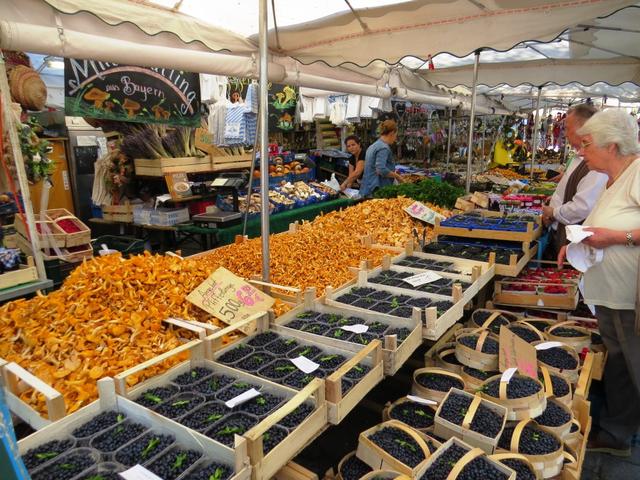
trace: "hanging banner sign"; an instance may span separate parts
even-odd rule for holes
[[[275,300],[223,267],[220,267],[192,292],[187,296],[187,300],[228,324],[232,324],[248,317],[257,312],[266,311],[274,304]]]
[[[108,120],[147,123],[157,123],[186,126],[200,126],[200,87],[198,74],[163,68],[152,68],[122,65],[106,62],[64,58],[65,110],[66,115]]]

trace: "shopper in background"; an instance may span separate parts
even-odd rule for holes
[[[545,258],[552,260],[556,258],[561,247],[566,244],[566,232],[564,227],[568,225],[581,224],[591,211],[597,200],[604,190],[607,180],[606,175],[594,171],[590,171],[587,165],[579,157],[572,161],[561,178],[548,206],[543,206],[543,223],[550,228],[549,244],[545,253]],[[569,109],[565,123],[567,140],[576,149],[580,148],[580,137],[576,132],[582,125],[598,111],[591,105],[581,104]]]
[[[351,188],[358,183],[364,172],[366,150],[363,148],[362,143],[359,137],[355,135],[351,135],[346,138],[345,143],[347,151],[351,154],[348,161],[349,165],[348,176],[345,181],[341,184],[341,190],[343,191],[348,188]]]
[[[360,193],[361,197],[370,197],[376,189],[388,185],[393,184],[394,180],[402,182],[402,177],[395,170],[392,151],[390,146],[397,140],[397,126],[395,120],[385,120],[380,125],[380,138],[367,149],[365,159],[364,173],[361,184]]]
[[[608,178],[606,189],[585,221],[586,229],[594,234],[582,241],[593,248],[604,249],[603,260],[589,268],[584,274],[584,299],[586,304],[595,306],[599,329],[608,353],[603,380],[607,402],[600,415],[599,430],[589,441],[587,449],[622,456],[628,456],[632,437],[640,427],[640,314],[638,300],[638,279],[640,256],[640,146],[638,142],[638,124],[624,110],[608,109],[593,115],[577,133],[582,136],[580,151],[589,170],[605,173]],[[557,260],[562,265],[567,247],[563,247]]]

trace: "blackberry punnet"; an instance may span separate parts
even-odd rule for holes
[[[158,434],[154,432],[149,432],[143,436],[117,452],[115,457],[116,461],[126,466],[132,466],[136,464],[145,464],[168,447],[174,443],[174,436]]]
[[[355,334],[346,330],[345,330],[340,327],[336,327],[329,330],[324,334],[324,336],[335,339],[345,341],[350,341]]]
[[[311,345],[303,345],[291,351],[286,356],[291,359],[296,358],[300,356],[303,356],[311,360],[312,360],[317,356],[323,353],[321,349],[315,346]]]
[[[174,449],[163,455],[146,468],[164,480],[174,480],[181,475],[203,456],[200,452],[193,450]]]
[[[438,391],[447,392],[452,388],[464,389],[464,385],[462,381],[448,375],[430,372],[420,374],[416,377],[416,381],[422,386],[429,389]]]
[[[361,297],[365,297],[370,295],[377,291],[376,289],[369,287],[355,287],[351,289],[351,293],[355,295],[357,295]]]
[[[176,419],[197,408],[200,404],[204,403],[204,398],[198,394],[185,393],[173,397],[162,404],[155,409],[156,412],[170,419]]]
[[[285,377],[299,370],[297,368],[289,359],[281,359],[275,361],[270,364],[265,366],[258,371],[259,375],[273,381],[280,381]]]
[[[177,393],[179,388],[170,385],[168,386],[153,388],[146,391],[135,399],[135,402],[148,408],[154,408]]]
[[[180,423],[196,431],[202,431],[207,429],[220,420],[228,413],[229,409],[224,404],[216,402],[211,402],[205,404],[190,414],[181,419]]]
[[[536,480],[537,478],[535,473],[528,464],[519,459],[513,458],[511,459],[507,459],[499,460],[499,462],[510,468],[516,472],[516,480]]]
[[[236,413],[229,416],[205,432],[205,435],[224,444],[229,447],[234,446],[234,435],[242,435],[256,424],[258,423],[258,419],[250,415],[242,413]]]
[[[193,390],[206,396],[211,397],[215,395],[222,389],[234,381],[233,377],[229,377],[224,375],[213,375],[207,379],[202,381],[194,386]]]
[[[371,369],[368,365],[361,364],[356,365],[347,372],[345,376],[350,379],[358,380],[365,376]]]
[[[265,352],[260,351],[252,354],[239,361],[235,367],[252,372],[261,368],[269,363],[276,358],[275,356]]]
[[[287,437],[288,431],[284,428],[280,426],[276,425],[268,429],[263,435],[263,450],[266,455],[269,452],[275,447],[283,440]]]
[[[534,395],[541,390],[541,385],[531,378],[523,376],[513,376],[507,386],[507,399],[513,399],[522,398]],[[496,378],[483,386],[482,391],[488,395],[495,398],[500,398],[499,394],[500,378]]]
[[[71,432],[73,436],[80,439],[89,437],[109,427],[125,420],[126,414],[113,411],[106,411],[94,417],[90,420]]]
[[[255,347],[262,347],[275,340],[280,337],[277,333],[272,331],[268,331],[263,333],[256,335],[245,343],[250,346]]]
[[[264,393],[259,396],[247,401],[236,407],[238,411],[249,413],[261,417],[269,413],[284,401],[284,399],[267,393]]]
[[[215,463],[213,463],[198,469],[186,475],[183,480],[226,480],[234,474],[233,468],[226,465]]]
[[[400,343],[404,341],[411,333],[411,332],[412,331],[405,327],[399,328],[395,327],[397,328],[390,328],[387,332],[386,330],[385,336],[394,335],[398,336],[397,337],[397,342]]]
[[[196,367],[178,376],[172,380],[172,382],[182,386],[187,385],[191,385],[198,382],[209,375],[210,375],[214,372],[206,368],[200,367]]]
[[[48,442],[26,452],[22,457],[23,463],[28,470],[33,470],[37,467],[57,457],[74,446],[74,441],[69,439],[70,440],[56,440]]]
[[[312,405],[304,403],[299,406],[291,413],[282,419],[279,424],[291,430],[295,429],[299,425],[311,414],[314,409]]]
[[[491,377],[499,374],[501,372],[493,371],[486,371],[472,368],[467,366],[463,366],[462,371],[470,376],[483,381]]]
[[[412,298],[411,300],[407,301],[406,305],[408,306],[415,307],[422,309],[431,306],[432,302],[433,302],[431,299],[427,298]]]
[[[437,311],[437,315],[440,316],[442,315],[451,308],[452,308],[454,304],[450,301],[438,301],[429,306],[432,307],[436,307]]]
[[[248,355],[255,350],[251,347],[244,344],[240,344],[232,349],[226,352],[217,359],[220,363],[226,364],[230,364],[234,363]]]
[[[557,375],[550,372],[550,376],[553,390],[554,396],[558,398],[564,397],[566,395],[570,393],[570,387],[568,382],[563,378]],[[544,375],[539,371],[538,376],[539,380],[545,385]]]
[[[552,453],[560,449],[561,445],[553,435],[539,428],[528,425],[523,428],[519,443],[518,452],[527,455],[542,455]],[[511,441],[515,426],[509,426],[504,429],[498,443],[499,447],[507,450],[511,450]]]
[[[390,315],[402,318],[411,318],[413,314],[413,306],[411,306],[403,305],[396,308],[390,312],[389,313]]]
[[[365,307],[370,310],[381,313],[386,314],[390,313],[392,311],[398,307],[396,306],[395,306],[389,302],[378,302],[378,303],[370,307]]]
[[[320,365],[320,367],[326,370],[333,370],[339,366],[347,360],[344,356],[337,354],[326,353],[315,358],[314,361]]]
[[[302,330],[306,332],[318,335],[322,335],[326,332],[331,328],[330,325],[318,322],[314,322],[316,323],[308,323]]]
[[[578,361],[567,351],[559,347],[554,347],[544,350],[537,350],[537,356],[538,360],[557,369],[568,370],[572,370],[578,368]]]
[[[52,462],[37,473],[31,475],[32,480],[67,480],[76,476],[94,465],[96,461],[91,455],[87,454],[91,450],[87,451],[78,450],[70,453]]]
[[[367,333],[358,333],[360,334],[355,334],[351,337],[350,342],[362,345],[367,345],[377,338],[377,336],[373,334]]]
[[[296,371],[285,378],[283,382],[286,385],[298,389],[302,389],[308,384],[315,378],[324,378],[325,375],[323,370],[319,369],[309,374],[307,374],[300,370]]]
[[[547,403],[547,407],[541,415],[535,418],[535,421],[542,426],[557,427],[564,425],[571,421],[571,415],[554,400],[549,400]]]
[[[389,414],[390,418],[398,420],[416,429],[425,429],[433,425],[434,421],[435,410],[432,407],[411,401],[407,401],[399,404],[390,409]]]
[[[351,304],[360,299],[359,298],[359,297],[355,295],[348,293],[340,296],[341,297],[336,298],[336,301],[342,303],[347,304]]]
[[[317,312],[310,310],[308,310],[297,314],[295,318],[304,320],[311,321],[317,318],[320,314]]]
[[[91,447],[106,453],[113,452],[121,446],[142,434],[146,429],[143,425],[135,423],[124,423],[116,426],[92,439],[90,445]]]
[[[487,354],[498,355],[498,343],[494,338],[487,337],[484,342],[482,346],[481,352]],[[461,336],[458,340],[461,344],[468,347],[468,348],[475,349],[479,339],[479,335],[468,335],[466,336]]]
[[[470,429],[483,435],[490,438],[495,438],[501,430],[503,417],[498,414],[484,405],[480,404],[474,416],[470,425]],[[464,395],[455,393],[451,393],[441,408],[440,415],[445,419],[457,425],[462,425],[464,418],[473,399]]]
[[[403,431],[396,428],[388,427],[384,427],[369,436],[370,440],[395,458],[411,468],[415,467],[425,459],[425,455],[419,445],[410,435]]]
[[[341,466],[339,472],[344,480],[359,480],[363,476],[372,471],[371,467],[367,464],[354,455],[352,455],[344,461]]]
[[[509,330],[517,336],[529,343],[540,340],[540,337],[532,330],[523,326],[515,325],[509,327]]]
[[[225,402],[253,388],[259,391],[261,387],[242,381],[238,381],[226,387],[221,391],[217,395],[217,399],[223,402]]]

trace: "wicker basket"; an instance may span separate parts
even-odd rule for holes
[[[412,393],[422,398],[428,399],[440,403],[444,398],[448,392],[430,389],[423,386],[417,380],[420,375],[425,374],[436,374],[451,377],[458,380],[461,385],[461,389],[466,389],[466,386],[461,376],[452,372],[437,368],[422,368],[414,371],[413,378]]]
[[[578,323],[574,321],[566,321],[564,322],[557,323],[552,326],[548,327],[545,331],[546,336],[549,341],[558,341],[571,346],[578,352],[582,352],[584,348],[590,349],[591,345],[591,331],[583,327],[578,326]],[[556,333],[559,328],[568,328],[582,334],[579,336],[567,336],[557,335]]]
[[[21,65],[19,65],[11,69],[9,76],[10,91],[13,98],[21,105],[28,110],[39,111],[45,107],[47,98],[47,89],[45,84],[38,73],[34,69]]]
[[[508,409],[507,420],[513,421],[514,420],[531,419],[541,414],[546,409],[546,399],[543,386],[538,380],[536,380],[540,385],[540,389],[536,394],[525,397],[513,399],[507,398],[507,383],[501,382],[501,375],[497,375],[486,380],[482,386],[496,380],[500,382],[499,388],[499,399],[482,392],[482,396],[494,402],[504,406]],[[524,375],[516,374],[512,378]]]
[[[497,338],[491,334],[489,330],[481,330],[459,336],[456,341],[455,354],[458,361],[464,365],[477,369],[487,371],[498,370],[498,354],[483,353],[482,348],[486,340],[490,337],[498,342]],[[476,348],[471,348],[461,343],[460,339],[469,337],[477,337]]]

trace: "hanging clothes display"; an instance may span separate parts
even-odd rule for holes
[[[360,121],[360,115],[361,97],[360,95],[350,94],[347,99],[346,120],[351,123],[356,123]]]
[[[300,94],[296,108],[296,115],[297,123],[301,124],[304,123],[310,123],[314,121],[313,114],[314,99],[312,98],[301,95]]]
[[[251,84],[248,88],[245,103],[227,104],[224,131],[224,144],[231,145],[252,145],[255,141],[257,129],[258,95],[256,84]]]

